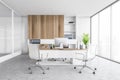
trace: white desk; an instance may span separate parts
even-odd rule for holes
[[[81,53],[86,52],[86,50],[74,49],[62,49],[64,50],[56,49],[41,49],[40,52],[41,59],[55,58],[64,58],[71,59],[72,57],[72,59],[76,58],[83,59],[83,55],[79,54],[76,53]],[[73,62],[73,64],[74,64],[74,63]]]

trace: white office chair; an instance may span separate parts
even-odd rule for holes
[[[98,68],[94,68],[94,69],[88,66],[87,63],[89,61],[93,60],[96,56],[96,49],[97,51],[96,47],[97,49],[96,45],[91,45],[87,48],[89,49],[84,53],[79,53],[85,56],[83,57],[82,61],[84,62],[84,66],[83,64],[82,67],[79,72],[80,73],[82,73],[82,70],[85,68],[87,68],[93,71],[93,74],[95,74],[95,70]],[[76,69],[76,67],[73,68]]]
[[[39,51],[39,44],[29,44],[29,56],[30,58],[38,61],[37,63],[39,63],[32,66],[27,69],[31,71],[28,73],[32,74],[32,68],[31,67],[36,67],[40,68],[43,72],[41,73],[45,74],[45,72],[43,68],[40,64],[40,58],[41,60],[40,56],[41,58]]]

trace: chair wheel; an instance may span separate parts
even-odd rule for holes
[[[32,74],[32,70],[31,72],[28,73],[31,74]]]
[[[76,69],[76,67],[73,68]]]
[[[97,70],[97,68],[94,68],[94,70]]]
[[[80,70],[79,73],[82,73]]]
[[[95,72],[92,73],[95,74]]]
[[[30,66],[29,68],[28,66],[28,70],[31,70]]]
[[[44,74],[45,74],[45,72],[41,73]]]
[[[51,69],[49,68],[48,66],[47,70]]]

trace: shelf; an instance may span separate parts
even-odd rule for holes
[[[66,23],[63,25],[75,25],[75,23]]]
[[[65,16],[64,27],[65,25],[64,29],[64,33],[65,37],[72,39],[75,39],[76,33],[76,17],[74,16],[67,16],[66,18]]]
[[[64,33],[75,33],[75,31],[64,31]]]

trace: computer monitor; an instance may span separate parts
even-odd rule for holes
[[[68,39],[66,38],[55,38],[55,47],[60,47],[61,42],[63,44],[63,48],[68,48]]]
[[[30,42],[32,44],[40,44],[40,39],[31,39]]]

